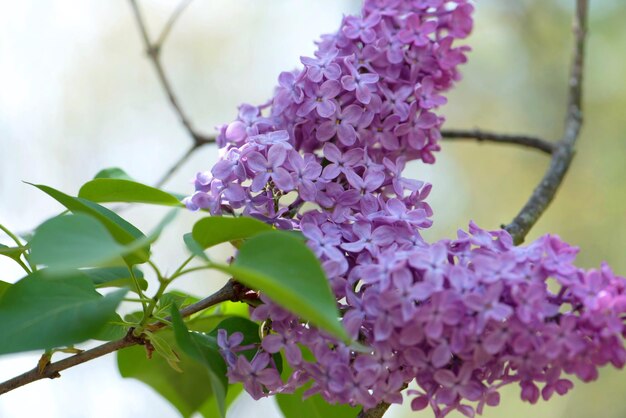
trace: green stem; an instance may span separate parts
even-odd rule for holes
[[[179,267],[170,277],[170,281],[171,281],[180,276],[184,274],[183,271],[184,267],[185,267],[192,261],[195,256],[196,255],[190,255]]]
[[[192,272],[197,271],[209,269],[213,268],[212,267],[208,265],[204,265],[206,266],[201,266],[190,268],[189,269],[180,271],[176,276],[177,277],[179,277]],[[172,276],[172,280],[174,277],[175,276]]]
[[[150,301],[150,299],[144,298],[125,298],[122,300],[127,302],[144,303],[149,303]]]
[[[24,269],[27,274],[31,274],[32,272],[24,263],[21,259],[17,258],[13,259]]]
[[[171,278],[169,281],[167,278],[159,277],[159,287],[156,293],[152,299],[144,312],[144,315],[139,325],[135,331],[135,335],[140,335],[143,331],[145,327],[151,319],[157,304],[160,299],[163,295],[167,287],[171,281]]]
[[[143,299],[149,300],[147,299],[143,293],[139,284],[139,282],[134,272],[134,270],[132,266],[129,269],[130,275],[132,279],[136,292],[142,300]],[[144,315],[145,318],[147,310],[147,305],[145,301],[143,300],[141,302]]]
[[[1,230],[7,234],[19,247],[22,247],[23,245],[22,243],[16,235],[14,234],[7,228],[1,224],[0,225],[0,230]]]
[[[148,323],[152,318],[155,309],[157,304],[163,295],[168,285],[175,279],[189,272],[209,268],[208,266],[203,266],[192,268],[185,270],[184,269],[193,259],[196,256],[192,255],[185,260],[169,278],[163,276],[155,264],[149,261],[149,263],[153,268],[159,280],[159,287],[155,295],[151,299],[148,305],[144,310],[144,315],[139,325],[135,330],[135,335],[140,335],[143,331]]]
[[[147,261],[147,262],[152,268],[157,276],[157,277],[160,281],[163,277],[162,273],[161,273],[159,268],[157,267],[155,263],[150,260]]]

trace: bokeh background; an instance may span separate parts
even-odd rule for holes
[[[143,49],[129,5],[125,1],[73,0],[0,0],[0,222],[15,231],[27,231],[62,209],[56,203],[21,180],[48,184],[72,194],[103,167],[120,166],[141,182],[154,183],[191,143],[167,102]],[[184,107],[197,128],[210,134],[216,125],[232,120],[240,102],[259,103],[269,98],[279,72],[299,65],[299,55],[311,55],[317,35],[337,29],[342,14],[358,11],[358,0],[195,0],[180,19],[163,50],[164,65]],[[461,83],[450,95],[444,111],[448,128],[481,128],[505,132],[537,134],[553,140],[561,136],[571,44],[570,23],[574,0],[481,0],[477,6],[475,32],[469,41],[473,49]],[[606,259],[619,274],[626,275],[626,7],[621,0],[592,1],[585,88],[585,122],[576,158],[555,202],[530,234],[529,239],[551,231],[580,246],[579,265],[591,268]],[[488,144],[446,142],[435,166],[409,165],[409,175],[432,182],[435,186],[430,201],[436,214],[434,226],[426,235],[429,240],[452,235],[472,219],[484,227],[495,228],[514,217],[547,167],[548,159],[535,151]],[[119,378],[113,355],[67,371],[60,380],[37,382],[0,397],[0,418],[45,416],[51,418],[132,417],[177,418],[177,411],[141,382]],[[606,368],[597,383],[577,386],[569,395],[533,406],[520,402],[517,387],[505,389],[501,407],[486,410],[486,417],[582,418],[591,416],[622,417],[626,415],[626,373]],[[155,247],[156,258],[165,271],[174,269],[185,255],[181,237],[199,216],[183,212]],[[192,191],[190,182],[196,171],[209,169],[217,158],[217,151],[211,145],[197,152],[165,187],[184,194]],[[152,37],[156,36],[178,2],[166,0],[146,0],[141,3]],[[228,416],[280,416],[271,399],[256,403],[242,396]],[[38,354],[0,356],[0,381],[34,367]],[[201,296],[220,286],[224,277],[199,275],[178,282],[179,289]],[[128,208],[123,215],[147,231],[163,216],[159,208]],[[21,271],[0,259],[0,280],[16,281]],[[405,407],[393,407],[388,417],[431,416],[429,411],[413,414]],[[216,256],[227,256],[226,248],[218,248]]]

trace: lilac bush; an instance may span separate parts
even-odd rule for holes
[[[433,164],[443,118],[434,111],[447,100],[441,95],[460,79],[458,66],[466,61],[467,46],[456,44],[471,32],[473,6],[464,0],[366,0],[360,16],[346,16],[338,32],[322,36],[314,57],[301,57],[304,68],[280,74],[274,98],[262,106],[241,105],[237,120],[221,128],[218,140],[223,155],[211,171],[197,174],[194,194],[184,201],[190,210],[207,209],[214,215],[239,214],[256,217],[281,229],[300,230],[322,263],[336,297],[346,331],[369,350],[364,352],[333,339],[262,296],[263,304],[253,310],[252,319],[268,323],[272,331],[263,339],[253,360],[242,356],[241,337],[221,335],[219,342],[233,382],[241,382],[254,398],[292,391],[307,384],[306,395],[319,393],[328,401],[372,408],[380,402],[401,403],[404,388],[414,411],[430,406],[438,418],[456,409],[469,417],[499,403],[498,388],[514,382],[520,385],[522,399],[532,403],[569,391],[573,384],[564,375],[573,375],[586,382],[596,379],[598,367],[609,363],[621,368],[626,360],[622,314],[626,312],[626,280],[613,274],[608,266],[586,271],[573,265],[577,250],[551,234],[523,247],[516,247],[507,231],[486,231],[472,223],[455,238],[428,244],[419,233],[432,224],[433,211],[426,201],[432,186],[401,175],[408,160]],[[270,354],[282,351],[293,373],[282,381]]]

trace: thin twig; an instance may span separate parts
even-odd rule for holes
[[[547,154],[552,154],[555,148],[555,144],[537,137],[526,135],[519,135],[505,134],[490,132],[475,129],[473,130],[442,130],[441,132],[443,139],[450,140],[476,140],[480,142],[484,141],[509,144],[520,145],[526,147],[532,148]]]
[[[224,301],[240,301],[254,304],[258,298],[258,294],[249,290],[249,289],[231,278],[226,284],[226,285],[212,295],[186,307],[180,310],[181,317],[186,317],[206,309]],[[171,319],[168,315],[164,321],[155,323],[148,326],[148,330],[153,331],[158,330],[168,325]]]
[[[527,202],[512,222],[504,227],[512,236],[516,244],[522,243],[529,231],[535,224],[553,199],[568,170],[575,153],[575,144],[580,132],[583,121],[582,100],[585,41],[587,29],[588,0],[577,0],[574,27],[575,44],[570,76],[566,118],[563,137],[557,144],[547,171]]]
[[[192,0],[182,0],[171,15],[160,34],[155,44],[162,47],[170,32],[177,20],[181,15],[185,9],[189,6]]]
[[[17,388],[41,379],[48,378],[52,379],[60,377],[60,372],[67,369],[130,346],[145,343],[144,336],[134,336],[134,329],[131,328],[124,338],[106,343],[91,349],[53,363],[50,363],[41,370],[37,367],[31,370],[4,382],[0,384],[0,395]],[[246,288],[233,280],[229,280],[220,290],[196,303],[183,308],[180,312],[182,317],[186,317],[218,304],[229,300],[236,301],[240,301],[247,297]],[[151,331],[155,331],[163,328],[167,326],[167,322],[157,322],[146,327]]]
[[[171,105],[178,117],[181,123],[193,141],[193,146],[182,158],[174,164],[158,182],[158,187],[162,186],[187,160],[196,150],[205,145],[215,142],[215,138],[211,136],[200,133],[194,127],[175,94],[171,83],[164,70],[161,60],[161,52],[163,45],[173,26],[178,18],[189,4],[192,0],[183,0],[175,10],[168,20],[157,41],[153,43],[150,38],[142,13],[136,0],[129,0],[138,27],[141,35],[146,52],[154,67],[161,85],[166,94]]]
[[[165,184],[174,173],[180,169],[180,168],[200,146],[193,144],[173,165],[169,168],[155,184],[155,187],[160,188]]]

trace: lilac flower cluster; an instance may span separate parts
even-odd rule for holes
[[[224,154],[211,171],[197,174],[194,194],[184,201],[191,210],[208,209],[214,216],[226,213],[253,216],[281,228],[301,230],[325,269],[342,315],[341,321],[351,337],[372,349],[368,353],[358,352],[309,325],[262,296],[265,303],[252,311],[253,320],[265,321],[271,328],[251,362],[242,354],[241,335],[220,333],[219,344],[228,365],[231,382],[242,382],[253,398],[292,391],[308,383],[307,395],[320,393],[326,400],[371,408],[380,402],[400,403],[405,386],[415,381],[407,392],[415,411],[430,406],[439,418],[456,409],[469,416],[489,405],[499,404],[499,387],[514,382],[521,386],[523,399],[532,402],[567,392],[573,384],[561,375],[570,373],[586,381],[595,379],[598,367],[609,362],[621,368],[626,358],[621,338],[626,300],[625,281],[607,269],[584,271],[572,265],[576,250],[552,236],[543,237],[527,247],[515,247],[506,231],[487,232],[472,224],[454,240],[426,243],[418,231],[431,225],[432,210],[426,201],[431,185],[402,176],[405,165],[410,159],[433,163],[443,119],[434,110],[446,101],[442,95],[459,77],[457,66],[465,61],[466,47],[454,44],[471,31],[473,6],[465,0],[365,0],[362,17],[346,16],[338,33],[321,37],[315,57],[302,57],[303,70],[282,73],[273,100],[261,106],[241,105],[238,119],[222,128],[218,140]],[[270,355],[282,351],[293,372],[286,382],[281,380]]]
[[[598,270],[583,271],[572,264],[578,251],[555,236],[547,235],[525,247],[515,247],[509,234],[504,231],[487,232],[470,223],[469,233],[460,231],[456,240],[444,240],[431,245],[411,242],[405,222],[374,222],[374,233],[362,224],[354,223],[352,236],[346,232],[332,248],[339,253],[346,246],[347,261],[352,267],[348,272],[331,277],[338,296],[344,326],[352,337],[371,348],[369,353],[357,352],[302,322],[298,318],[269,301],[254,310],[251,318],[261,321],[270,321],[273,333],[264,338],[258,356],[250,363],[242,356],[237,356],[237,345],[221,346],[231,368],[230,379],[242,382],[249,393],[256,397],[290,391],[312,380],[307,394],[319,393],[330,402],[348,403],[369,408],[382,401],[393,403],[402,403],[401,389],[414,380],[416,387],[408,389],[412,408],[418,410],[430,406],[439,418],[456,409],[469,417],[499,403],[499,388],[512,382],[520,385],[522,399],[535,404],[540,396],[547,400],[555,393],[563,395],[574,386],[563,374],[574,375],[585,382],[597,379],[599,366],[610,364],[623,368],[626,358],[623,316],[626,311],[626,279],[615,276],[606,264]],[[285,357],[294,371],[288,382],[282,382],[269,360],[269,354],[284,350]],[[301,347],[307,347],[315,358],[314,362],[304,360]],[[246,372],[259,367],[265,374]]]
[[[466,61],[466,46],[454,47],[453,40],[467,36],[471,27],[472,6],[464,0],[366,0],[362,17],[346,16],[338,33],[321,37],[315,57],[302,57],[303,70],[280,73],[279,84],[271,101],[263,106],[241,105],[237,120],[222,127],[217,140],[223,151],[222,159],[208,172],[199,174],[196,180],[196,192],[185,202],[190,209],[208,208],[213,214],[221,214],[225,207],[281,224],[288,207],[283,196],[295,191],[299,196],[296,206],[305,200],[347,216],[352,212],[372,212],[382,209],[387,202],[377,200],[374,192],[389,186],[401,200],[404,189],[417,194],[423,183],[400,178],[399,174],[407,160],[419,159],[428,163],[434,162],[433,152],[439,150],[440,127],[444,119],[432,111],[447,100],[439,93],[448,89],[459,76],[457,66]],[[399,204],[412,205],[411,201],[391,203],[397,208]],[[359,206],[360,195],[366,197]]]

